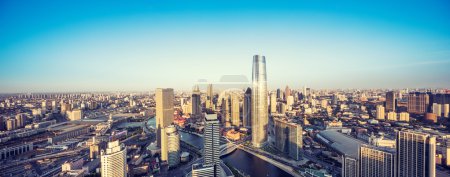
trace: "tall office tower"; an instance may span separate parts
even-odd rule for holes
[[[232,126],[240,127],[240,107],[239,98],[237,94],[232,94],[231,97],[231,122]]]
[[[271,91],[270,98],[270,111],[273,115],[273,113],[277,113],[277,100],[276,93],[272,92]]]
[[[264,56],[255,55],[253,58],[253,69],[252,86],[253,84],[252,93],[252,142],[253,146],[258,147],[262,147],[267,140],[268,111],[267,90],[266,64],[266,61]]]
[[[438,116],[436,117],[441,117],[442,115],[442,108],[441,104],[433,103],[432,108],[432,112]]]
[[[167,127],[166,126],[165,131],[167,139],[167,149],[161,149],[161,153],[167,153],[167,160],[169,167],[173,167],[179,164],[180,162],[180,135],[177,130],[177,128],[173,125],[171,125]]]
[[[307,96],[307,92],[306,88],[307,90],[306,86],[304,86],[302,92],[304,100],[305,98],[305,101],[308,95]]]
[[[72,111],[71,107],[69,103],[61,103],[61,114],[65,115],[67,111]]]
[[[395,151],[384,151],[377,148],[364,145],[359,148],[360,163],[359,168],[360,166],[360,177],[396,177],[395,158]]]
[[[127,175],[127,161],[126,156],[127,152],[126,147],[124,144],[119,144],[119,143],[118,139],[117,141],[109,142],[105,152],[105,150],[101,150],[101,176],[104,177],[126,177]]]
[[[279,119],[274,119],[275,137],[275,148],[284,153],[285,153],[292,158],[296,160],[300,160],[300,155],[302,148],[303,144],[302,137],[302,127],[298,124],[292,123]]]
[[[246,90],[244,95],[243,112],[243,126],[246,127],[250,127],[251,125],[251,88],[247,88],[247,90]]]
[[[395,93],[392,91],[390,91],[386,93],[386,110],[387,112],[394,111],[395,111],[396,104],[394,103],[396,102]]]
[[[291,88],[290,90],[289,86],[286,86],[285,91],[285,98],[286,100],[289,96],[293,95],[291,93]]]
[[[278,88],[276,91],[276,97],[277,99],[281,99],[281,90]]]
[[[42,101],[41,106],[42,109],[47,110],[48,106],[47,100],[43,100],[45,101]]]
[[[425,93],[415,92],[413,93],[409,93],[408,98],[408,105],[407,103],[408,111],[409,113],[418,114],[423,114],[427,112],[427,108],[429,103],[429,95]]]
[[[193,90],[192,97],[192,115],[196,116],[197,119],[200,114],[201,116],[201,93],[199,89],[198,85],[196,85]]]
[[[409,131],[399,131],[397,137],[396,143],[397,153],[397,160],[398,177],[435,177],[435,160],[436,142],[436,138],[429,135],[425,133]]]
[[[174,93],[172,88],[160,88],[156,89],[155,97],[156,105],[156,117],[157,139],[157,145],[161,148],[161,144],[163,132],[162,129],[168,126],[173,122],[174,106],[173,102],[174,100]]]
[[[212,84],[208,84],[207,88],[206,103],[206,108],[212,110],[214,109],[213,98],[214,98],[213,91],[213,86]]]
[[[385,108],[381,105],[377,105],[376,110],[376,119],[383,120],[385,119]]]
[[[219,150],[220,142],[220,124],[217,118],[217,114],[207,114],[205,118],[204,139],[204,164],[206,165],[210,165],[214,166],[214,173],[217,177],[220,173],[220,167],[219,169],[220,161],[220,148]]]
[[[215,167],[214,165],[210,165],[198,163],[192,165],[192,169],[191,176],[194,177],[211,177],[216,176],[214,172]]]

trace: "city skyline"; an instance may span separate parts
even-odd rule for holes
[[[270,58],[267,69],[269,90],[288,85],[295,90],[305,85],[312,88],[450,88],[450,81],[446,78],[450,73],[450,17],[449,3],[443,0],[432,3],[411,2],[407,4],[382,2],[367,4],[351,2],[325,3],[296,1],[283,3],[246,1],[229,4],[222,2],[167,2],[141,1],[123,4],[109,1],[62,3],[54,1],[27,3],[4,1],[0,7],[0,93],[35,92],[123,91],[148,91],[160,87],[190,90],[193,84],[201,78],[214,83],[223,75],[243,75],[251,79],[251,56],[259,54]]]

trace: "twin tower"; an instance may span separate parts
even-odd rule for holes
[[[251,117],[252,139],[252,143],[254,147],[260,148],[267,142],[268,114],[268,99],[267,84],[266,65],[266,61],[264,56],[256,55],[253,58],[252,81],[251,106]]]

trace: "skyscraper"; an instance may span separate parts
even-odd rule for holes
[[[231,96],[231,122],[232,126],[240,127],[240,109],[239,98],[237,94],[233,93]]]
[[[416,93],[409,93],[408,98],[408,105],[407,103],[408,111],[409,113],[418,114],[423,114],[427,112],[427,110],[429,102],[429,95],[426,93],[414,92]]]
[[[275,135],[275,148],[284,153],[285,153],[292,158],[296,160],[300,160],[300,155],[302,148],[303,144],[302,137],[302,127],[298,124],[288,122],[284,120],[278,119],[274,119]]]
[[[217,177],[220,173],[220,169],[219,165],[220,161],[220,148],[219,150],[220,142],[220,124],[217,118],[217,114],[207,114],[205,119],[204,138],[204,164],[206,165],[210,165],[214,166],[214,173]]]
[[[253,85],[252,92],[252,142],[253,146],[258,147],[262,147],[267,140],[268,111],[267,90],[266,64],[266,61],[264,56],[255,55],[253,58],[253,62],[252,87]]]
[[[126,177],[127,175],[127,171],[126,152],[127,154],[126,146],[123,144],[119,144],[119,143],[118,139],[117,141],[109,142],[105,152],[105,150],[101,150],[101,176],[104,177]]]
[[[213,91],[213,86],[212,84],[208,84],[207,88],[206,103],[206,108],[212,110],[214,109],[213,98],[214,98]]]
[[[192,97],[191,96],[192,102],[192,115],[196,118],[198,118],[201,114],[201,95],[198,85],[196,85],[193,90]]]
[[[270,97],[270,113],[277,113],[277,99],[276,94],[275,92],[271,92]]]
[[[396,103],[395,93],[392,91],[390,91],[386,93],[386,110],[387,112],[394,111],[395,111],[395,101]]]
[[[287,87],[286,85],[285,92],[285,99],[287,99],[290,95],[291,97],[291,90],[288,85]]]
[[[246,127],[250,127],[251,125],[251,88],[247,88],[247,90],[246,90],[244,95],[243,112],[243,126]]]
[[[156,118],[157,138],[157,142],[158,146],[162,148],[161,143],[162,133],[162,129],[170,125],[173,121],[173,116],[174,112],[173,107],[174,93],[172,88],[158,88],[156,91],[155,100],[156,98]]]
[[[396,144],[397,152],[397,161],[398,177],[435,177],[435,160],[436,142],[436,138],[431,136],[428,134],[420,132],[406,131],[399,131],[397,137],[397,146]]]
[[[360,177],[395,177],[395,171],[396,173],[395,164],[395,152],[389,151],[384,151],[370,146],[364,145],[360,147],[359,157],[360,155]]]

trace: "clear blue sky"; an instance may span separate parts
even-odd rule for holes
[[[387,88],[450,87],[450,1],[372,1],[368,3],[349,1],[245,1],[241,0],[223,1],[178,1],[164,0],[128,1],[83,1],[31,1],[1,0],[0,5],[0,92],[79,91],[149,90],[159,87],[172,87],[176,89],[190,89],[199,78],[215,82],[223,75],[243,74],[251,79],[252,58],[254,54],[266,55],[269,88],[283,87],[299,88],[305,85],[315,88]]]

